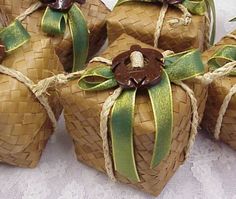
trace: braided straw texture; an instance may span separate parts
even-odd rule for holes
[[[99,0],[87,0],[85,4],[80,7],[87,21],[90,32],[90,48],[89,55],[91,56],[95,54],[101,47],[104,43],[106,38],[106,32],[105,19],[106,15],[110,12],[106,6]],[[55,47],[57,54],[61,61],[66,71],[70,71],[72,66],[72,55],[73,57],[72,48],[72,41],[70,32],[67,26],[66,33],[62,36],[55,37],[51,37],[53,44]],[[29,8],[31,4],[37,2],[37,0],[0,0],[0,7],[5,9],[12,19],[18,16],[22,13],[28,8]],[[41,21],[45,8],[37,11],[26,18],[23,22],[24,25],[31,34],[44,35],[40,28]]]
[[[236,77],[231,76],[227,76],[216,80],[209,86],[209,96],[207,102],[206,109],[204,114],[204,118],[202,123],[202,127],[211,133],[214,133],[217,119],[219,115],[220,108],[222,104],[224,99],[229,92],[232,87],[236,84]],[[223,119],[221,131],[220,136],[220,140],[226,143],[234,149],[236,150],[236,113],[235,109],[236,105],[236,96],[234,95],[231,100],[225,115]],[[203,54],[204,60],[208,61],[217,51],[225,45],[236,45],[236,41],[233,39],[225,37],[218,43],[213,47],[207,51]],[[236,30],[231,34],[236,35]]]
[[[43,106],[39,102],[31,91],[25,85],[14,78],[0,73],[0,156],[0,162],[2,162],[22,167],[35,167],[39,160],[42,152],[53,130],[52,124]],[[61,72],[63,69],[51,43],[50,39],[41,35],[37,36],[33,36],[27,44],[7,56],[1,64],[5,66],[16,70],[20,72],[36,83],[40,80]],[[48,99],[56,117],[58,118],[61,113],[62,109],[61,105],[59,104],[55,90],[51,90]],[[0,16],[4,15],[3,10],[1,10]]]
[[[154,34],[156,27],[156,23],[159,17],[162,4],[156,5],[149,3],[140,3],[135,2],[131,3],[126,3],[117,7],[108,15],[107,20],[108,38],[111,43],[123,33],[128,34],[136,38],[145,43],[149,44],[153,46],[154,40]],[[209,28],[210,26],[209,22],[208,17],[204,16],[199,16],[193,15],[191,24],[186,26],[182,25],[176,26],[169,23],[170,20],[181,18],[183,13],[177,8],[169,6],[167,13],[165,17],[161,34],[158,47],[164,50],[171,50],[175,52],[179,52],[187,50],[193,48],[198,48],[202,50],[205,50],[209,44]]]
[[[158,166],[154,169],[150,169],[150,165],[153,149],[155,131],[154,126],[153,115],[150,100],[146,92],[140,92],[137,97],[134,130],[134,137],[135,157],[139,174],[142,182],[134,184],[118,174],[117,171],[115,174],[117,179],[122,182],[154,195],[158,195],[171,177],[184,160],[184,150],[188,143],[190,131],[191,113],[191,109],[190,100],[187,95],[180,87],[173,85],[174,111],[174,125],[171,151],[168,157]],[[80,90],[77,85],[77,79],[60,88],[60,98],[65,110],[65,115],[66,125],[69,133],[72,137],[75,145],[75,149],[78,160],[100,171],[105,173],[105,169],[102,142],[99,129],[101,109],[105,100],[112,94],[113,90],[94,92],[85,92]],[[143,47],[151,47],[131,37],[124,34],[108,47],[108,49],[100,56],[110,59],[114,58],[118,54],[128,50],[132,44],[139,44]],[[190,82],[189,84],[194,90],[199,102],[199,111],[202,116],[206,99],[206,91],[199,82]],[[93,63],[88,66],[93,67],[100,65],[99,63]]]

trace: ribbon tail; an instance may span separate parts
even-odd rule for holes
[[[168,154],[170,150],[173,124],[173,108],[172,95],[171,84],[167,74],[164,69],[161,82],[158,85],[148,89],[149,94],[151,101],[154,117],[156,131],[154,147],[153,155],[151,164],[151,168],[153,168],[159,164]]]
[[[69,17],[69,24],[72,37],[73,45],[73,72],[80,70],[82,70],[85,66],[86,60],[87,62],[89,43],[89,34],[87,24],[83,15],[80,9],[75,5],[73,5],[68,13]]]
[[[175,81],[186,80],[195,77],[204,73],[204,65],[201,58],[201,54],[199,50],[192,50],[184,52],[175,54],[165,57],[165,70],[169,77],[170,81]]]
[[[114,105],[112,110],[110,124],[111,133],[112,141],[112,145],[113,155],[115,170],[125,177],[134,182],[138,182],[140,181],[137,170],[135,160],[134,154],[133,137],[133,125],[134,111],[136,94],[137,90],[128,90],[123,92]]]
[[[1,30],[0,33],[0,40],[2,40],[4,45],[6,49],[6,52],[9,53],[14,50],[20,47],[26,43],[28,40],[29,42],[30,36],[29,34],[26,30],[18,20],[15,20],[14,22],[7,27]]]

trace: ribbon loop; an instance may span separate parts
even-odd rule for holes
[[[70,7],[70,9],[65,12],[63,12],[59,9],[60,10],[49,8],[51,7],[47,7],[43,17],[41,25],[42,25],[42,30],[46,33],[50,35],[61,35],[65,33],[67,22],[69,26],[72,38],[73,46],[73,72],[80,70],[82,70],[85,66],[86,60],[87,62],[89,43],[89,34],[87,24],[85,19],[80,9],[74,4]]]
[[[64,34],[66,27],[67,17],[66,17],[67,15],[61,12],[58,12],[53,10],[48,7],[47,7],[43,17],[42,20],[42,30],[47,33],[51,35],[60,35]]]
[[[225,46],[215,53],[212,58],[208,61],[208,65],[210,66],[210,69],[214,70],[220,68],[226,64],[230,62],[236,61],[236,45],[229,45]],[[236,71],[234,71],[229,74],[233,76],[235,76],[236,75]]]
[[[81,89],[87,91],[96,91],[105,90],[117,86],[117,83],[114,77],[114,75],[112,71],[109,67],[97,67],[86,71],[79,80],[78,84]]]

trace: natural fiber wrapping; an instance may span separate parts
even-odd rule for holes
[[[217,119],[219,115],[220,108],[222,104],[224,99],[229,92],[232,86],[236,84],[236,76],[228,76],[215,80],[209,87],[209,94],[202,124],[202,127],[211,133],[214,133]],[[220,136],[220,140],[226,143],[234,149],[236,150],[236,125],[235,127],[236,121],[235,113],[236,101],[236,96],[234,95],[231,100],[228,107],[225,115],[223,119],[221,131]],[[213,47],[204,53],[203,56],[204,60],[207,61],[221,48],[225,45],[236,45],[236,40],[226,37],[225,37]],[[236,30],[231,34],[236,35]]]
[[[80,5],[81,10],[84,15],[87,22],[90,33],[90,41],[89,56],[91,56],[97,52],[101,47],[105,41],[106,37],[106,32],[105,19],[106,15],[110,12],[108,8],[99,0],[86,0],[86,4]],[[63,36],[59,37],[51,37],[54,46],[55,46],[57,54],[61,61],[66,71],[70,71],[72,67],[72,55],[73,57],[72,48],[72,41],[70,32],[68,28],[66,32]],[[17,17],[34,3],[39,0],[0,0],[0,7],[5,9],[7,13],[12,17]],[[42,31],[40,26],[42,17],[46,8],[44,8],[38,11],[37,11],[26,18],[23,23],[27,30],[31,34],[41,35],[46,35]]]
[[[158,18],[159,18],[161,8],[163,4],[153,3],[133,2],[125,3],[114,8],[114,10],[108,15],[107,20],[108,38],[111,43],[123,33],[128,34],[136,38],[145,43],[149,44],[153,46],[154,42],[154,35]],[[202,16],[192,15],[192,23],[186,26],[185,25],[175,26],[171,25],[169,21],[177,18],[181,18],[183,13],[177,8],[169,6],[167,13],[165,17],[164,22],[159,41],[158,47],[164,50],[172,50],[175,52],[179,52],[194,48],[198,48],[202,50],[207,49],[209,42],[209,20],[207,16]]]
[[[168,157],[158,166],[154,169],[150,169],[150,164],[152,156],[155,132],[154,127],[153,114],[150,101],[146,92],[139,92],[136,101],[136,111],[134,121],[134,137],[135,157],[139,174],[142,182],[134,184],[123,177],[116,173],[117,179],[122,182],[154,195],[158,195],[171,177],[184,160],[184,150],[187,145],[190,133],[191,113],[191,109],[190,100],[187,95],[180,87],[173,85],[174,113],[174,126],[173,131],[171,151]],[[78,80],[73,80],[60,89],[60,98],[65,110],[65,118],[67,130],[72,137],[75,145],[75,149],[78,160],[100,171],[105,173],[104,157],[103,153],[102,142],[99,131],[100,117],[101,109],[104,102],[113,90],[94,92],[85,92],[80,90],[78,86]],[[134,44],[139,44],[143,47],[151,47],[131,37],[124,34],[108,47],[106,51],[101,56],[105,58],[111,59],[120,53],[129,50],[130,46]],[[199,111],[202,116],[206,99],[206,90],[199,81],[189,83],[194,90],[199,103]],[[99,66],[99,63],[91,63],[88,68]]]
[[[50,136],[53,132],[52,124],[44,108],[29,89],[25,85],[14,78],[0,73],[0,156],[0,161],[10,164],[22,167],[35,167],[39,160],[42,152]],[[34,36],[24,45],[5,58],[1,65],[12,68],[20,72],[36,83],[40,80],[62,72],[63,70],[62,66],[54,50],[54,47],[49,39],[41,35],[37,36]],[[50,105],[52,108],[57,119],[61,113],[62,108],[58,101],[56,93],[52,90],[48,98]]]

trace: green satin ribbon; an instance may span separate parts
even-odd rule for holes
[[[15,20],[14,22],[9,25],[9,26],[2,29],[1,28],[0,35],[0,40],[2,40],[6,49],[6,53],[9,53],[15,50],[20,47],[24,44],[30,39],[30,35],[29,34],[23,26],[18,20]]]
[[[208,61],[208,64],[211,70],[214,70],[219,68],[230,62],[236,61],[236,45],[226,45],[214,54],[212,58]],[[230,75],[232,76],[236,76],[236,72],[231,72]]]
[[[187,8],[190,13],[197,15],[204,15],[206,12],[211,11],[213,16],[213,24],[211,36],[210,43],[212,45],[214,44],[216,31],[216,11],[215,7],[214,0],[184,0],[182,4]],[[129,2],[142,2],[155,3],[159,2],[163,3],[163,0],[118,0],[116,6],[118,6],[124,3]]]
[[[73,43],[73,72],[80,70],[82,70],[85,66],[86,61],[88,56],[89,40],[89,34],[87,24],[83,15],[80,9],[74,4],[67,13],[54,10],[50,9],[52,8],[47,7],[43,17],[41,25],[42,25],[42,30],[48,34],[51,35],[61,35],[65,33],[66,27],[67,21],[69,25]]]
[[[150,97],[154,117],[155,127],[155,140],[152,160],[150,165],[152,169],[159,164],[169,153],[171,145],[171,141],[173,122],[173,109],[172,98],[171,81],[177,81],[190,79],[204,73],[204,67],[201,58],[201,53],[197,50],[193,50],[171,55],[165,58],[161,82],[154,86],[147,89]],[[110,119],[110,129],[112,141],[112,147],[115,170],[130,180],[134,182],[140,181],[136,166],[134,154],[133,135],[134,112],[135,106],[135,101],[137,93],[137,89],[129,89],[127,90],[123,90],[121,95],[116,101],[112,109]],[[89,69],[83,74],[78,83],[79,87],[83,90],[88,91],[98,91],[105,90],[117,87],[118,84],[110,67],[102,65],[92,69]]]

